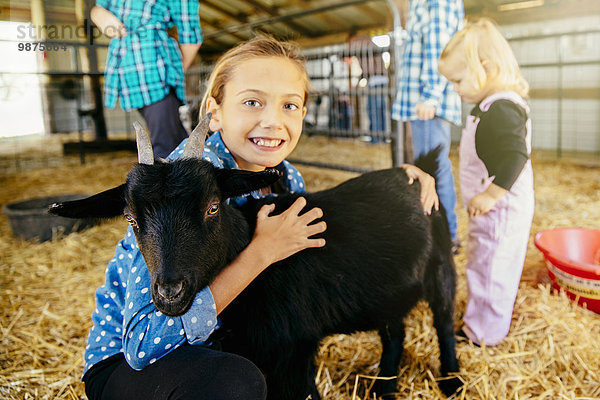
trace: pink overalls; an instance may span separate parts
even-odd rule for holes
[[[498,344],[509,332],[513,308],[516,297],[525,258],[534,210],[533,174],[531,162],[529,159],[509,192],[504,195],[488,213],[470,219],[466,249],[467,262],[466,273],[469,295],[463,321],[465,334],[475,343],[479,344],[484,341],[489,347]],[[475,134],[480,119],[470,115],[463,130],[460,145],[460,159],[459,168],[461,193],[465,208],[474,196],[485,191],[495,177],[488,177],[488,170],[476,153]],[[482,101],[479,106],[482,111],[487,111],[493,102],[500,99],[508,99],[519,105],[529,112],[526,102],[515,92],[507,91],[493,94]],[[528,152],[531,153],[531,119],[526,122],[526,140]]]

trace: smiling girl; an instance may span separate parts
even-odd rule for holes
[[[256,366],[242,357],[212,349],[206,339],[219,327],[218,315],[268,266],[306,248],[325,246],[325,239],[313,237],[325,231],[327,224],[323,221],[312,223],[322,217],[322,210],[314,208],[300,215],[307,201],[301,196],[289,209],[278,215],[269,215],[274,209],[273,205],[264,206],[258,213],[256,228],[251,242],[209,285],[198,293],[188,311],[180,317],[168,317],[157,310],[151,299],[149,273],[131,228],[117,247],[116,254],[107,267],[106,283],[96,291],[96,309],[92,315],[93,323],[85,353],[85,367],[83,379],[88,399],[263,399],[266,395],[266,382]],[[224,54],[213,69],[201,109],[203,113],[211,112],[210,130],[216,132],[205,141],[203,157],[217,167],[261,171],[267,168],[277,168],[283,177],[269,188],[247,195],[258,198],[268,193],[305,192],[304,181],[298,171],[285,160],[298,143],[306,110],[309,81],[298,46],[269,38],[259,37],[243,43]],[[421,182],[424,207],[429,209],[436,204],[435,181],[416,167],[405,165],[407,175]],[[179,158],[183,152],[185,141],[170,154],[169,159]],[[231,204],[240,205],[247,201],[248,196],[230,199]]]

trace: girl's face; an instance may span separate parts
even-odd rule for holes
[[[446,77],[453,86],[453,90],[458,94],[464,102],[471,104],[476,104],[485,98],[487,94],[485,90],[478,88],[476,84],[475,77],[471,74],[469,69],[463,56],[464,54],[459,48],[451,54],[439,62],[439,72]]]
[[[305,81],[298,67],[291,61],[282,57],[261,57],[243,61],[233,73],[233,78],[225,84],[222,103],[218,105],[214,98],[208,98],[207,111],[213,112],[209,128],[213,131],[220,131],[224,142],[241,170],[261,171],[268,167],[274,167],[283,161],[295,148],[302,132],[302,124],[306,111],[304,104]]]

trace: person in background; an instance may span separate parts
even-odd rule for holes
[[[508,43],[491,20],[483,19],[468,25],[451,39],[442,53],[439,65],[440,71],[452,84],[465,103],[476,104],[468,117],[461,139],[459,155],[461,195],[469,217],[469,225],[466,249],[467,262],[466,273],[469,294],[461,334],[477,344],[497,345],[509,332],[514,304],[524,263],[534,211],[533,171],[530,159],[531,145],[531,123],[528,106],[525,100],[528,94],[528,84],[522,76],[516,59]]]
[[[388,113],[388,106],[389,102],[387,99],[389,82],[388,73],[383,56],[383,52],[373,42],[370,36],[359,34],[351,34],[348,40],[350,51],[358,60],[361,71],[361,81],[366,81],[367,95],[366,108],[369,121],[369,128],[371,143],[378,143],[385,140],[384,135],[388,127],[386,121]]]
[[[149,129],[154,150],[156,156],[165,158],[188,134],[179,118],[179,107],[185,103],[184,73],[192,63],[202,42],[202,37],[199,19],[199,4],[197,0],[176,1],[172,0],[141,1],[136,2],[98,0],[91,11],[91,19],[105,35],[111,38],[106,60],[104,90],[104,101],[107,108],[114,108],[118,98],[122,107],[126,112],[136,108],[143,117]],[[178,42],[166,32],[172,27],[176,27],[178,34]]]
[[[462,0],[410,0],[402,58],[397,86],[398,90],[392,109],[392,119],[405,122],[409,121],[412,135],[414,158],[418,159],[441,145],[441,150],[438,160],[438,169],[435,175],[437,192],[441,203],[445,209],[453,244],[453,253],[457,253],[461,243],[457,237],[456,193],[451,163],[448,157],[451,144],[451,124],[461,125],[461,106],[460,97],[452,91],[447,80],[438,72],[438,59],[445,45],[462,26],[464,18],[464,8]]]

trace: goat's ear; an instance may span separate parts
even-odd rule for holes
[[[242,170],[226,169],[216,169],[217,180],[223,196],[225,198],[229,198],[238,196],[269,186],[282,177],[281,173],[275,169],[269,169],[259,172],[254,172]]]
[[[56,215],[71,218],[97,218],[99,219],[116,217],[123,214],[123,211],[126,204],[124,196],[125,190],[125,184],[121,185],[84,199],[52,204],[48,209],[48,213]]]

